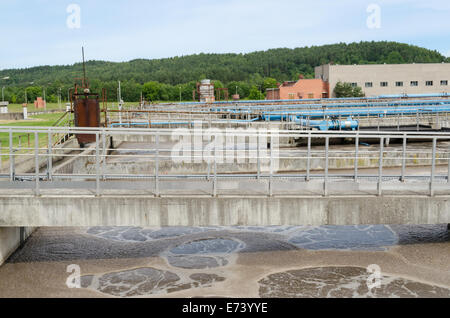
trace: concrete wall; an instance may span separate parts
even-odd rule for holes
[[[152,158],[134,158],[128,159],[124,158],[108,159],[103,173],[110,174],[122,173],[127,174],[154,174],[156,161]],[[204,161],[198,163],[192,162],[175,163],[170,157],[170,153],[163,153],[164,159],[159,160],[159,174],[208,174],[208,163]],[[281,150],[276,172],[306,171],[308,151],[304,148],[291,152],[285,152]],[[333,146],[330,150],[329,169],[353,169],[355,165],[354,146],[347,146],[340,148]],[[414,146],[408,144],[406,166],[411,167],[418,167],[430,165],[432,157],[431,151],[424,151],[428,145],[419,143]],[[258,168],[257,161],[252,155],[248,155],[244,163],[225,163],[217,164],[217,173],[255,173]],[[360,145],[359,150],[358,168],[378,168],[379,162],[379,149],[377,145],[367,147]],[[396,145],[385,149],[384,154],[383,167],[402,167],[403,152],[401,145]],[[87,160],[79,158],[71,161],[78,166],[75,170],[58,170],[57,173],[80,173],[95,174],[96,165],[94,159]],[[325,166],[325,152],[324,147],[312,147],[310,170],[323,170]],[[450,154],[447,143],[438,143],[436,158],[436,165],[447,165]],[[261,171],[266,172],[270,171],[270,161],[266,159],[261,159]],[[213,173],[212,164],[209,171]],[[300,141],[304,144],[306,140]]]
[[[35,229],[36,228],[28,227],[22,229],[22,231],[20,227],[0,227],[0,265],[2,265],[15,250],[20,246],[21,242],[30,236]]]
[[[230,226],[237,225],[260,226],[283,225],[338,225],[361,224],[439,224],[450,223],[450,197],[432,197],[414,195],[393,197],[386,196],[334,197],[305,197],[287,198],[251,197],[247,198],[237,197],[169,197],[165,198],[145,197],[76,197],[1,197],[0,203],[3,208],[0,217],[0,226],[10,225],[17,226],[79,226],[83,227],[96,226],[141,226],[145,227],[162,226]]]
[[[426,64],[395,64],[373,65],[324,65],[315,68],[315,78],[330,82],[330,92],[334,98],[333,92],[336,85],[339,81],[350,83],[355,83],[362,88],[367,97],[374,96],[396,94],[416,94],[439,93],[450,93],[450,63],[430,63]],[[370,88],[365,86],[365,82],[371,82],[374,86]],[[381,87],[380,82],[388,82],[388,87]],[[411,86],[411,81],[418,81],[418,86]],[[426,81],[433,81],[433,86],[426,86]],[[397,87],[395,82],[403,82],[403,87]],[[441,85],[442,80],[448,81],[448,85]]]
[[[2,113],[4,114],[0,114],[0,120],[23,120],[24,118],[24,117],[23,113]]]

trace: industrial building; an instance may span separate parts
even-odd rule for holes
[[[329,98],[329,84],[321,79],[305,79],[300,74],[300,78],[297,82],[293,81],[285,82],[277,88],[267,89],[266,100],[283,100],[306,99],[312,99]]]
[[[443,93],[450,94],[450,63],[427,63],[425,64],[389,64],[357,65],[333,65],[329,64],[320,66],[315,68],[315,78],[329,83],[331,97],[335,97],[334,90],[335,86],[339,82],[351,83],[352,85],[361,87],[367,97],[386,95],[395,95],[404,94],[408,95],[419,94],[438,94]]]
[[[380,64],[358,65],[337,65],[327,64],[315,68],[315,79],[304,79],[302,75],[297,82],[285,82],[277,88],[267,90],[266,100],[274,100],[313,99],[336,97],[334,90],[338,82],[349,83],[353,86],[357,86],[361,87],[366,97],[373,97],[387,95],[450,94],[450,63],[425,63],[421,64]]]

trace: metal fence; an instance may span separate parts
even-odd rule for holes
[[[185,193],[210,196],[238,194],[245,196],[256,195],[274,196],[333,195],[405,195],[405,192],[415,195],[450,195],[450,133],[392,132],[326,132],[273,130],[265,129],[217,130],[187,129],[183,130],[110,128],[89,129],[57,127],[49,128],[24,127],[18,128],[0,127],[0,134],[7,134],[9,142],[0,146],[1,167],[0,188],[4,194],[29,195],[65,195],[72,190],[97,196],[115,193],[142,194],[158,196]],[[80,134],[94,134],[97,141],[81,151],[73,139]],[[13,139],[18,135],[32,135],[31,144],[19,146]],[[72,141],[55,146],[54,136],[72,136]],[[297,147],[280,147],[286,140],[295,141]],[[173,151],[178,146],[189,145],[182,151]],[[184,144],[180,143],[183,138],[188,141]],[[196,141],[200,148],[195,148]]]

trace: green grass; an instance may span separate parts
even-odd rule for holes
[[[29,113],[34,112],[38,112],[48,110],[55,110],[60,109],[58,104],[56,103],[47,103],[47,105],[46,109],[36,109],[32,103],[30,105],[29,103],[27,109]],[[20,112],[20,114],[23,110],[22,104],[9,104],[8,107],[8,111],[12,113],[16,113]],[[65,103],[61,103],[61,111],[65,110]]]
[[[64,113],[58,113],[50,113],[30,116],[30,120],[21,120],[3,124],[0,120],[0,126],[5,127],[51,127],[59,120]],[[30,134],[22,133],[13,133],[13,147],[18,150],[17,153],[20,154],[29,153],[33,151],[35,141],[35,137],[34,133]],[[9,153],[9,132],[0,132],[1,153]],[[48,147],[48,135],[44,133],[38,134],[39,143],[39,147],[44,148]],[[8,156],[1,156],[2,161],[4,162],[8,161]],[[26,149],[31,147],[32,149]]]
[[[64,103],[61,103],[61,109],[58,103],[47,103],[47,107],[45,109],[39,108],[41,109],[36,109],[32,103],[28,104],[28,105],[27,109],[28,113],[39,112],[57,110],[65,111],[66,107],[66,103],[62,102]],[[23,112],[23,108],[22,104],[9,104],[8,107],[8,111],[11,113],[21,113]],[[113,109],[118,109],[118,107],[117,102],[108,102],[108,108]],[[125,107],[138,106],[140,102],[125,102]],[[103,104],[100,100],[100,108],[102,109],[103,108]]]

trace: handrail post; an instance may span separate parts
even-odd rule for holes
[[[358,131],[355,138],[355,153],[354,170],[354,181],[357,182],[358,182],[358,175],[359,157],[359,131]]]
[[[103,151],[102,160],[102,165],[101,169],[102,175],[102,180],[105,181],[106,181],[105,170],[106,172],[106,162],[108,154],[108,149],[106,140],[106,136],[105,129],[102,129],[102,149],[103,147],[102,153]]]
[[[329,137],[328,135],[325,139],[325,169],[324,188],[324,196],[328,196],[328,183],[329,165]]]
[[[382,182],[383,166],[383,162],[384,144],[384,139],[382,136],[380,139],[380,147],[379,160],[379,164],[378,179],[377,188],[378,196],[381,196],[382,194]]]
[[[259,181],[260,177],[260,171],[261,167],[260,156],[260,140],[259,135],[258,133],[256,137],[257,139],[257,178]]]
[[[12,183],[15,179],[15,158],[13,146],[13,137],[12,128],[10,128],[9,131],[9,148],[10,166],[10,180]]]
[[[96,156],[95,154],[96,160],[96,195],[97,197],[101,195],[100,184],[100,163],[99,144],[99,132],[96,132]]]
[[[38,196],[40,195],[40,190],[39,177],[40,179],[39,172],[39,136],[38,132],[36,132],[34,133],[35,143],[35,195]]]
[[[308,142],[307,155],[307,170],[306,181],[310,181],[310,174],[311,156],[311,146],[312,140],[311,132],[309,132],[308,135],[308,139],[307,144]]]
[[[400,181],[403,182],[405,182],[406,164],[406,158],[407,140],[407,136],[408,135],[404,134],[403,139],[402,156],[402,164],[401,177]]]
[[[47,176],[49,181],[52,181],[52,173],[53,165],[52,167],[53,162],[52,143],[52,132],[50,128],[48,131],[48,152],[47,171]]]
[[[448,165],[448,170],[447,179],[447,183],[450,183],[450,148],[447,149]]]
[[[416,120],[417,130],[418,132],[420,128],[419,115],[419,110],[417,107],[416,112]]]
[[[430,196],[433,197],[434,195],[434,184],[435,172],[436,154],[437,139],[438,138],[434,137],[432,143],[432,160],[431,167],[430,186]]]
[[[159,132],[156,132],[156,153],[155,172],[155,196],[158,197],[160,196],[159,174],[159,157],[160,139]]]
[[[217,162],[216,158],[217,154],[217,142],[215,139],[214,150],[214,170],[213,187],[213,197],[216,197],[217,195]]]
[[[270,139],[271,137],[270,144],[270,164],[269,162],[270,168],[269,187],[269,197],[272,197],[273,195],[272,181],[273,177],[273,166],[274,162],[273,153],[273,141],[274,139],[271,132],[271,134]]]

